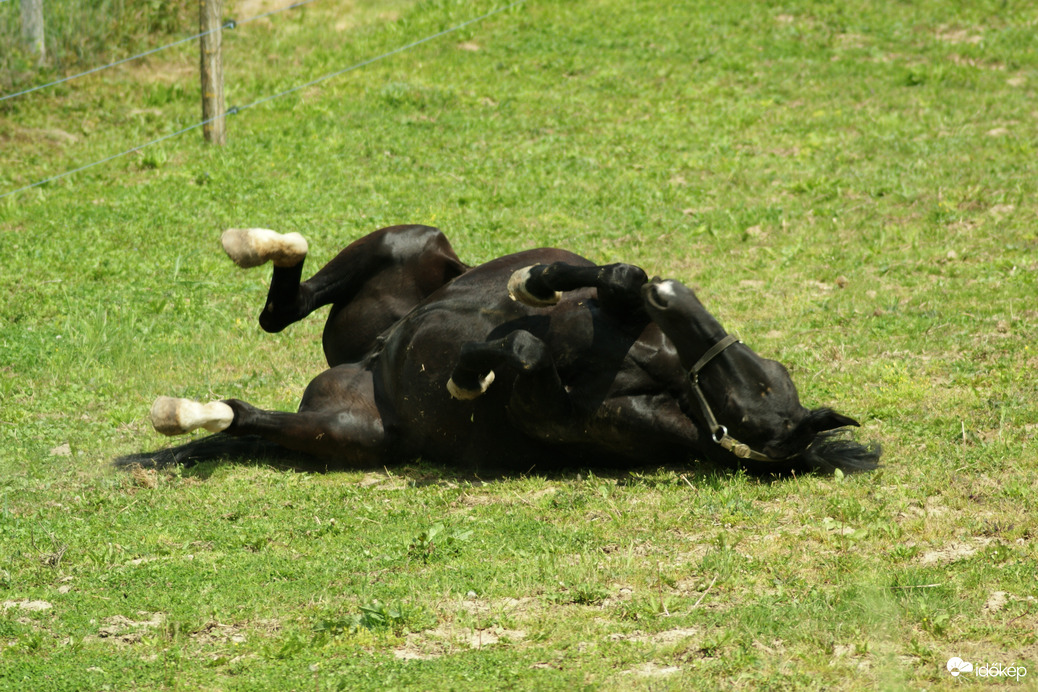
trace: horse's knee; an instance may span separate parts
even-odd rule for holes
[[[548,366],[552,363],[550,351],[543,341],[526,330],[516,330],[504,338],[503,350],[510,355],[509,360],[515,369],[522,372],[532,372]]]
[[[392,264],[406,268],[410,279],[418,289],[422,297],[427,296],[464,272],[468,267],[458,258],[445,234],[437,228],[420,225],[392,227],[382,238],[383,250]]]
[[[310,401],[301,404],[298,412],[265,411],[238,400],[229,400],[225,402],[234,413],[233,425],[225,431],[232,436],[257,435],[285,448],[300,451],[320,458],[348,463],[366,463],[380,458],[384,452],[385,432],[380,415],[368,390],[356,392],[354,396],[338,397],[334,388],[308,388]]]
[[[640,298],[640,289],[648,280],[647,274],[641,267],[624,263],[618,263],[604,268],[605,274],[603,284],[606,289],[612,291],[633,294]]]
[[[604,309],[616,313],[630,313],[638,310],[642,307],[641,287],[649,280],[643,269],[634,265],[620,263],[603,267],[598,285],[598,298]]]
[[[549,349],[543,341],[526,330],[517,330],[500,339],[488,342],[469,342],[462,346],[458,362],[447,385],[448,390],[455,399],[471,400],[485,393],[494,380],[496,368],[506,367],[524,376],[553,366]]]

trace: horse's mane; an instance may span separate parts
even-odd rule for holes
[[[832,475],[837,469],[846,474],[874,470],[880,466],[881,447],[879,443],[874,442],[864,445],[846,437],[841,430],[821,432],[806,449],[791,460],[794,467],[800,467],[805,471]]]

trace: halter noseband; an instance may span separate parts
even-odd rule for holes
[[[728,435],[727,428],[718,423],[709,405],[699,384],[699,372],[712,360],[730,346],[741,341],[735,335],[729,334],[712,346],[692,367],[688,373],[689,380],[700,406],[701,411],[711,431],[713,441],[738,458],[769,462],[778,461],[752,449],[747,445]]]

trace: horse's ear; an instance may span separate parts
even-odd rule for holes
[[[811,411],[805,423],[817,433],[847,426],[860,427],[860,424],[855,420],[827,408]]]

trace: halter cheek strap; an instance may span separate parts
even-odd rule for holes
[[[693,391],[700,406],[701,412],[712,434],[713,441],[737,457],[758,461],[779,461],[752,449],[747,445],[728,435],[727,428],[718,423],[707,401],[699,383],[699,374],[702,369],[717,356],[733,344],[742,342],[735,335],[729,334],[712,346],[690,369],[688,375]]]

